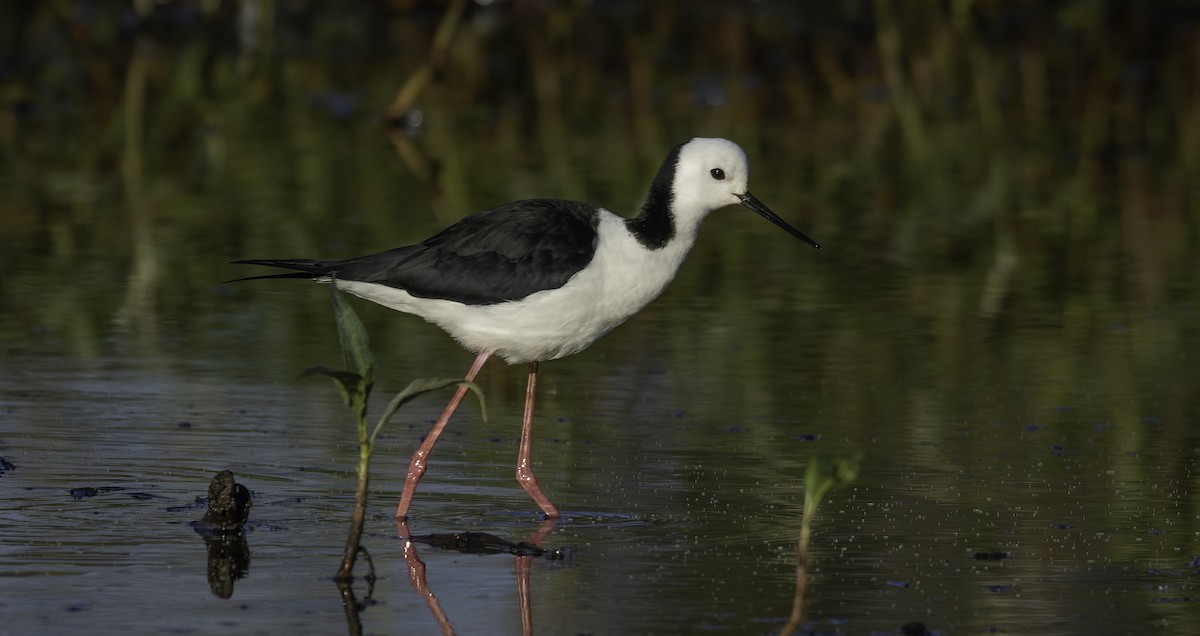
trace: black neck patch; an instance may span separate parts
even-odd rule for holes
[[[675,231],[672,211],[673,199],[673,184],[682,143],[669,152],[652,183],[646,199],[638,216],[625,221],[626,227],[641,244],[650,250],[661,249],[674,237]]]

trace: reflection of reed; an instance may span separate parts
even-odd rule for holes
[[[428,59],[411,74],[387,108],[387,115],[390,120],[397,121],[403,118],[413,106],[427,86],[442,69],[446,63],[447,52],[458,28],[467,4],[466,0],[451,0],[439,24],[429,49]]]
[[[895,117],[911,159],[919,167],[924,167],[930,155],[928,138],[920,106],[909,85],[909,81],[902,68],[905,49],[892,2],[888,0],[876,0],[875,5],[875,16],[879,22],[876,33],[883,78],[888,92],[888,99],[895,110]]]
[[[146,87],[151,44],[145,36],[135,40],[134,51],[129,60],[123,99],[123,145],[121,165],[122,182],[128,206],[133,248],[133,264],[129,273],[124,301],[117,313],[117,321],[135,328],[143,344],[152,345],[156,341],[157,323],[155,308],[155,293],[159,277],[159,257],[154,236],[152,215],[146,193],[143,152]]]
[[[361,613],[373,597],[376,577],[373,560],[365,547],[359,546],[357,550],[361,553],[368,566],[368,574],[362,578],[367,582],[366,594],[363,601],[359,601],[355,595],[354,588],[355,579],[351,577],[339,577],[335,579],[341,600],[350,636],[360,636],[363,632],[362,626]]]
[[[433,85],[441,75],[448,55],[448,50],[458,29],[467,5],[466,0],[452,0],[441,20],[430,46],[427,59],[411,73],[387,108],[387,117],[391,125],[388,135],[399,156],[413,173],[422,181],[428,184],[436,217],[445,225],[452,223],[469,207],[463,196],[461,163],[455,142],[437,144],[437,156],[429,157],[413,143],[405,129],[405,121],[416,130],[424,130],[423,122],[413,122],[414,116],[424,120],[425,115],[422,110],[414,110],[421,96],[426,95],[429,113],[440,112],[449,107],[439,86]],[[440,125],[432,127],[431,145],[445,138]]]

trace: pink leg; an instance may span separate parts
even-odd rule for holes
[[[459,386],[443,413],[413,456],[407,473],[405,487],[396,514],[396,519],[406,519],[411,501],[418,483],[426,470],[426,461],[435,444],[469,389],[465,386]],[[477,356],[466,377],[466,381],[472,382],[491,353],[487,351],[481,351]]]
[[[533,416],[536,391],[536,378],[538,367],[538,362],[530,362],[525,407],[516,473],[517,480],[543,512],[550,519],[559,518],[559,513],[539,487],[531,467],[531,443]]]

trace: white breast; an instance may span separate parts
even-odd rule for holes
[[[560,288],[537,292],[518,301],[486,305],[468,305],[451,301],[413,297],[405,291],[376,284],[337,280],[340,289],[396,310],[418,315],[440,326],[471,352],[487,350],[511,363],[552,360],[579,352],[639,311],[660,294],[674,277],[695,240],[695,225],[689,224],[661,249],[650,250],[643,246],[628,232],[622,218],[602,209],[597,229],[599,238],[594,259]]]

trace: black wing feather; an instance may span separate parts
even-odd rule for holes
[[[316,277],[332,275],[340,279],[374,283],[402,289],[417,297],[438,298],[476,305],[518,300],[538,291],[559,288],[592,260],[597,242],[598,210],[593,205],[565,200],[536,199],[515,202],[471,215],[419,244],[370,255],[340,260],[258,260],[237,262],[287,268],[299,271],[274,277]]]

